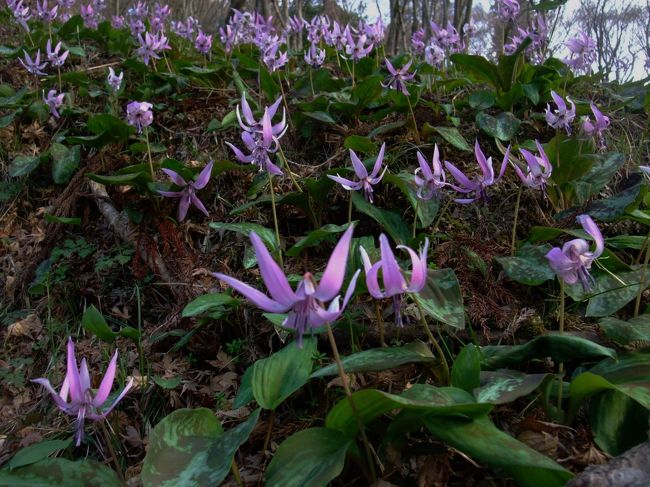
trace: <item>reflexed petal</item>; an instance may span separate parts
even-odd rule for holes
[[[380,172],[384,157],[386,143],[384,142],[381,147],[376,159],[372,172],[369,177],[372,178],[376,178]],[[383,172],[379,179],[380,180],[383,176]],[[385,172],[387,168],[384,168],[384,174]]]
[[[351,241],[354,229],[351,224],[337,244],[331,255],[314,296],[321,301],[327,301],[333,298],[339,291],[344,280],[350,246]]]
[[[169,176],[172,181],[178,186],[182,187],[187,185],[187,183],[183,177],[179,174],[171,169],[163,168],[162,171]]]
[[[226,142],[226,146],[227,145],[232,149],[235,154],[236,158],[241,162],[246,163],[251,163],[253,159],[252,156],[248,156],[243,153],[242,151],[232,144],[228,142]]]
[[[80,383],[82,392],[85,396],[86,391],[90,389],[91,385],[90,377],[88,368],[86,358],[83,358],[81,362],[80,369]]]
[[[487,160],[479,144],[477,139],[475,142],[475,155],[480,168],[485,180],[491,183],[494,179],[494,173],[491,158]]]
[[[179,202],[178,213],[178,218],[179,222],[183,221],[186,217],[190,204],[191,200],[189,191],[187,191],[181,198]]]
[[[112,388],[116,373],[118,354],[118,350],[116,350],[113,355],[98,389],[95,396],[92,401],[92,405],[97,408],[101,407],[106,401]]]
[[[210,179],[212,171],[213,165],[213,161],[210,161],[208,165],[205,166],[198,176],[196,180],[193,184],[194,188],[199,189],[203,189],[208,183]]]
[[[430,167],[429,168],[428,163],[423,155],[418,151],[417,156],[420,168],[424,177],[427,181],[433,179],[433,174]],[[421,186],[421,183],[417,183],[420,184]]]
[[[176,192],[172,191],[163,191],[159,190],[158,193],[166,197],[181,197],[185,195],[187,193],[184,191],[180,191]]]
[[[257,257],[260,272],[269,292],[275,301],[286,306],[291,306],[296,302],[296,298],[290,286],[284,273],[269,252],[259,236],[255,232],[251,232],[250,237],[252,243]]]
[[[467,192],[475,190],[478,188],[478,185],[472,181],[461,171],[454,165],[451,162],[445,161],[445,165],[447,169],[452,175],[460,185],[464,186],[464,188],[458,188],[459,191],[463,192]]]
[[[74,345],[74,344],[70,336],[67,345],[67,378],[69,382],[70,392],[72,402],[78,402],[83,401],[83,392],[81,388],[79,373],[77,368]]]
[[[498,176],[494,182],[500,180],[503,176],[507,167],[509,159],[510,153],[510,147],[509,145],[504,156],[504,158]]]
[[[267,312],[280,313],[285,312],[292,307],[289,305],[283,305],[271,299],[258,290],[247,284],[234,278],[221,273],[211,273],[214,277],[223,281],[231,287],[242,294],[257,307]]]
[[[134,381],[133,377],[127,384],[121,393],[117,397],[113,403],[105,410],[99,415],[93,415],[92,419],[97,420],[104,419],[115,407],[123,398],[130,390],[133,387]]]
[[[580,215],[577,219],[587,233],[592,237],[596,244],[596,248],[593,254],[594,259],[598,258],[604,251],[604,240],[602,234],[597,226],[593,220],[589,215]]]
[[[364,165],[353,150],[350,148],[350,156],[351,160],[355,173],[359,179],[365,179],[368,177],[368,173]]]
[[[271,120],[267,108],[265,108],[264,114],[262,120],[262,137],[265,148],[270,148],[273,142],[273,136]]]
[[[370,294],[377,299],[387,298],[388,294],[382,291],[379,285],[378,280],[378,273],[382,265],[382,261],[378,261],[366,270],[366,285]]]
[[[280,97],[268,108],[269,116],[272,119],[275,115],[282,101],[282,97]],[[284,114],[283,117],[284,119]]]
[[[384,286],[386,294],[390,296],[401,293],[405,290],[406,284],[401,272],[399,265],[396,260],[387,238],[383,233],[380,236],[381,264]]]
[[[363,183],[359,181],[353,181],[339,176],[329,175],[327,177],[336,182],[340,184],[343,188],[347,190],[358,191],[363,187]]]
[[[70,406],[53,388],[50,383],[48,379],[42,378],[32,379],[31,382],[37,383],[45,388],[49,392],[57,407],[67,414],[70,414]]]
[[[397,75],[397,71],[396,70],[390,61],[386,58],[385,59],[386,66],[389,72],[393,75]]]

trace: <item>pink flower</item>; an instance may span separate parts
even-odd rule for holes
[[[196,195],[197,191],[203,189],[208,183],[210,179],[213,165],[212,160],[199,174],[196,181],[186,182],[184,178],[179,174],[172,170],[163,168],[162,169],[178,187],[184,188],[180,191],[157,191],[165,197],[180,198],[178,213],[178,220],[183,221],[187,214],[190,204],[192,204],[208,217],[210,215],[202,202]]]
[[[329,178],[338,183],[346,190],[351,191],[356,191],[363,190],[365,199],[371,203],[373,202],[373,186],[381,181],[387,169],[387,167],[380,173],[382,167],[385,149],[385,142],[381,147],[371,173],[369,174],[363,163],[358,157],[354,151],[350,149],[350,155],[355,174],[359,179],[359,181],[353,181],[342,177],[337,174],[336,176],[328,175]]]

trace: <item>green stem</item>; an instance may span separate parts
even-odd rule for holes
[[[565,285],[564,281],[560,277],[560,294],[559,329],[559,334],[561,337],[564,333],[565,311]],[[557,406],[559,414],[562,414],[563,385],[564,363],[560,362],[558,370],[559,379],[558,398]]]
[[[634,313],[634,317],[637,317],[639,314],[642,295],[645,288],[647,269],[648,264],[650,261],[650,245],[649,243],[650,233],[648,233],[644,242],[645,250],[645,254],[641,278],[639,285],[639,290],[636,297]]]
[[[239,469],[238,465],[234,457],[231,466],[231,471],[233,475],[235,481],[238,487],[243,487],[243,483]]]
[[[426,334],[431,342],[439,357],[443,368],[443,382],[445,385],[449,383],[450,377],[450,372],[447,360],[443,351],[431,332],[426,320],[425,313],[419,302],[415,299],[413,299],[418,309],[420,317],[420,322],[424,329]]]
[[[416,198],[416,204],[414,212],[414,216],[412,228],[412,238],[416,237],[417,226],[418,212],[420,202],[420,198]]]
[[[416,140],[417,143],[420,143],[420,137],[416,119],[414,113],[412,105],[410,100],[410,96],[407,95],[406,97],[411,117],[413,125],[414,133]]]
[[[516,243],[516,230],[518,221],[518,217],[520,206],[520,202],[524,186],[520,185],[517,197],[514,211],[514,215],[512,231],[511,240],[511,255],[514,255],[515,251]]]
[[[286,168],[292,182],[298,192],[302,193],[302,190],[300,186],[296,180],[290,167],[287,159],[280,144],[278,144],[278,147],[283,163]]]
[[[148,128],[145,128],[144,131],[146,140],[148,159],[150,167],[151,176],[152,182],[153,182],[155,178],[153,164],[150,146],[150,143],[148,133]]]
[[[348,215],[348,224],[351,224],[352,220],[353,201],[352,200],[352,191],[349,191],[349,196]]]
[[[384,323],[380,306],[380,301],[375,299],[375,312],[379,330],[379,334],[380,342],[381,347],[386,347],[385,338],[385,330]]]
[[[272,209],[276,239],[278,247],[278,251],[279,263],[282,268],[283,265],[279,228],[276,207],[275,194],[273,184],[272,176],[270,172],[268,174],[270,187],[272,207]]]
[[[355,66],[356,64],[353,58],[352,61],[352,70],[351,74],[352,78],[352,87],[355,87]]]
[[[438,226],[446,212],[451,203],[452,199],[450,198],[449,198],[440,212],[433,227],[432,234],[432,238],[436,239],[435,238],[435,234],[437,230]]]
[[[276,410],[271,410],[271,411],[269,419],[269,424],[262,451],[264,452],[267,451],[270,441],[272,431],[274,423],[275,411]]]
[[[312,68],[310,66],[309,71],[309,75],[310,85],[311,89],[312,97],[315,98],[315,93],[314,89],[313,80]]]
[[[123,482],[125,482],[125,479],[123,475],[121,466],[117,458],[118,458],[113,448],[109,433],[104,423],[104,420],[98,421],[99,425],[104,437],[105,442],[111,456],[117,472],[119,479]]]
[[[289,114],[290,113],[286,96],[285,95],[281,75],[280,77],[280,73],[278,70],[278,81],[280,88],[282,97],[287,114]],[[287,125],[289,125],[290,119],[288,116],[287,121]]]
[[[371,484],[375,484],[377,480],[376,476],[375,465],[369,442],[365,432],[365,428],[357,409],[352,395],[341,359],[338,350],[336,343],[330,324],[326,322],[325,325],[328,337],[340,378],[342,383],[353,414],[355,416],[362,439],[370,470],[372,480]]]

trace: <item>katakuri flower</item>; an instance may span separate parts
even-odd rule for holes
[[[566,64],[576,69],[581,69],[588,70],[595,61],[596,59],[596,42],[588,36],[585,32],[581,32],[578,37],[569,39],[566,43],[566,46],[571,53],[571,57],[563,60]]]
[[[194,45],[198,52],[205,55],[209,53],[211,49],[212,45],[212,35],[207,35],[200,29],[195,41]]]
[[[551,91],[551,95],[556,105],[556,109],[551,110],[550,104],[547,104],[547,108],[545,114],[545,118],[549,126],[556,129],[564,128],[569,135],[571,132],[571,124],[575,118],[576,114],[576,107],[574,102],[567,96],[566,98],[569,102],[571,106],[571,109],[568,108],[563,98],[558,95],[555,91]]]
[[[152,124],[153,121],[152,104],[148,102],[143,102],[133,101],[127,105],[127,122],[136,128],[139,134],[145,128]]]
[[[477,140],[475,143],[475,154],[481,173],[471,180],[451,162],[445,161],[445,166],[453,176],[458,184],[450,186],[457,191],[463,193],[474,193],[473,198],[463,198],[455,199],[456,203],[467,204],[481,200],[488,200],[487,192],[487,188],[493,185],[503,177],[509,160],[510,146],[507,149],[498,175],[495,177],[492,158],[486,158]]]
[[[47,67],[48,63],[45,61],[41,64],[41,52],[39,48],[33,60],[25,50],[23,50],[24,56],[24,60],[21,58],[17,58],[21,64],[28,72],[37,76],[40,75],[46,75],[46,73],[42,71]]]
[[[73,340],[69,337],[67,345],[67,372],[59,394],[55,391],[47,378],[32,379],[32,381],[44,387],[50,394],[58,408],[66,414],[77,417],[75,430],[76,446],[80,445],[83,435],[85,418],[97,421],[105,419],[118,403],[129,391],[133,385],[132,378],[110,406],[104,408],[113,385],[117,368],[118,351],[116,350],[102,379],[99,387],[94,393],[91,387],[91,380],[86,360],[84,357],[78,369]]]
[[[585,240],[580,238],[571,240],[564,244],[562,248],[555,247],[545,254],[551,268],[561,280],[570,285],[580,282],[585,291],[590,291],[594,285],[594,280],[589,271],[594,260],[596,260],[604,252],[604,239],[598,227],[590,216],[586,215],[580,215],[577,219],[584,229],[591,237],[597,245],[593,251],[590,250],[590,244]]]
[[[349,283],[342,304],[340,302],[340,292],[343,284],[354,226],[350,226],[339,240],[330,257],[319,283],[317,283],[312,273],[306,272],[295,291],[292,290],[284,273],[275,261],[258,235],[252,231],[250,236],[256,255],[261,275],[271,297],[239,280],[221,273],[214,273],[213,276],[221,280],[243,295],[252,303],[264,311],[272,313],[289,313],[281,326],[295,330],[298,346],[302,345],[302,336],[312,329],[337,320],[345,308],[354,291],[360,270],[356,271]]]
[[[524,185],[531,188],[541,188],[544,193],[548,179],[552,176],[552,166],[541,144],[537,141],[535,141],[539,154],[538,156],[525,149],[520,149],[520,152],[524,158],[527,164],[526,172],[522,171],[519,166],[515,164],[514,167],[516,173]]]
[[[417,156],[420,167],[415,170],[415,183],[417,187],[417,197],[423,200],[430,200],[440,189],[446,185],[446,178],[442,164],[439,157],[439,150],[437,144],[435,144],[431,167],[423,155],[418,150]]]
[[[54,21],[57,17],[59,5],[55,5],[50,9],[48,6],[48,0],[43,0],[42,1],[36,0],[37,13],[38,17],[45,23],[50,23]]]
[[[386,57],[385,60],[386,66],[391,76],[387,79],[386,83],[382,82],[382,86],[400,91],[406,96],[410,96],[407,88],[407,82],[412,80],[416,74],[407,72],[411,68],[412,60],[410,61],[397,70]]]
[[[109,74],[107,78],[107,82],[114,92],[118,92],[122,84],[124,74],[122,71],[118,76],[112,67],[109,67]]]
[[[594,122],[589,117],[585,118],[582,126],[585,133],[598,139],[600,149],[606,149],[603,132],[610,127],[610,119],[606,116],[597,108],[595,104],[591,103],[591,109],[594,116]]]
[[[372,172],[369,174],[363,163],[352,149],[350,149],[350,155],[354,171],[360,181],[355,181],[344,178],[338,175],[328,175],[329,178],[338,183],[346,190],[351,191],[356,191],[363,190],[365,199],[372,204],[373,200],[373,186],[381,181],[388,167],[385,167],[381,172],[384,157],[385,147],[385,142],[381,147],[376,159]]]
[[[515,21],[520,11],[520,6],[518,0],[497,0],[497,12],[503,19],[508,20]]]
[[[49,61],[52,66],[57,67],[63,66],[70,52],[66,50],[66,51],[60,54],[59,53],[62,47],[61,42],[58,42],[54,49],[52,49],[52,42],[49,38],[46,45],[46,50],[47,56]]]
[[[49,108],[52,115],[56,118],[61,118],[58,110],[63,104],[65,93],[57,94],[57,90],[53,89],[48,92],[47,97],[43,91],[43,101]]]
[[[366,275],[366,284],[370,294],[377,299],[393,297],[393,308],[397,326],[403,326],[401,311],[404,293],[418,293],[425,287],[427,275],[427,266],[426,262],[429,244],[429,240],[425,238],[425,243],[419,254],[407,246],[399,245],[395,248],[406,250],[410,255],[412,266],[410,282],[407,281],[402,272],[391,248],[386,236],[382,233],[379,238],[381,257],[376,263],[372,264],[367,253],[364,248],[360,246],[360,251]],[[378,274],[381,269],[384,288],[382,291],[378,281]]]
[[[305,52],[304,59],[307,64],[314,69],[318,69],[323,63],[326,55],[325,50],[319,48],[315,45],[311,44],[309,49]]]
[[[210,179],[213,166],[212,160],[199,174],[195,181],[188,182],[178,173],[170,169],[163,168],[162,171],[167,174],[174,184],[182,188],[182,191],[157,191],[165,197],[180,198],[178,210],[178,220],[183,221],[187,214],[190,204],[192,204],[206,216],[209,216],[209,213],[202,202],[196,194],[197,191],[203,189],[208,183]]]

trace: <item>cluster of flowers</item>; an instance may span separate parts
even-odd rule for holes
[[[549,126],[558,130],[564,128],[569,135],[572,129],[572,124],[576,116],[576,107],[574,102],[568,96],[566,99],[571,107],[569,109],[564,99],[554,91],[550,91],[556,108],[552,108],[548,103],[545,114],[545,118]],[[596,139],[601,149],[605,149],[604,131],[607,130],[610,124],[610,119],[601,112],[592,101],[591,108],[594,117],[593,121],[590,117],[583,117],[582,122],[582,129],[585,134]]]
[[[447,55],[458,52],[462,52],[465,48],[465,44],[462,40],[456,28],[449,21],[446,28],[441,27],[436,22],[430,21],[430,36],[427,40],[427,34],[424,28],[419,29],[412,35],[411,44],[414,53],[424,55],[425,62],[434,67],[440,67],[444,62]],[[473,24],[469,23],[464,26],[464,32],[468,37],[472,35],[477,31]]]

